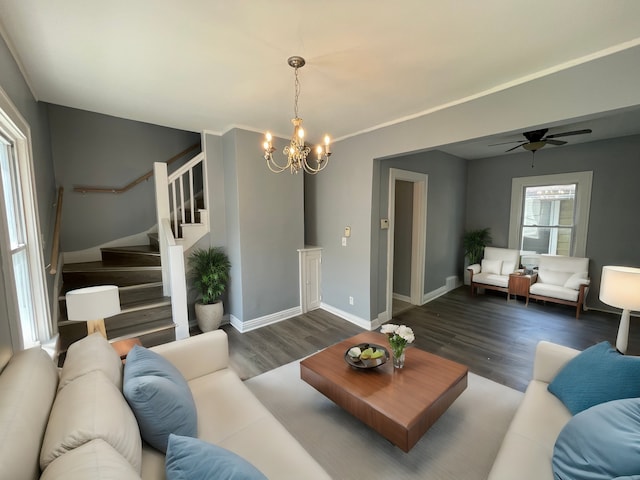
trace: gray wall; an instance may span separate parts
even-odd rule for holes
[[[464,227],[465,192],[466,180],[466,165],[467,161],[439,151],[432,151],[385,160],[378,163],[380,170],[380,179],[378,201],[380,218],[386,218],[388,209],[388,184],[390,167],[421,173],[428,174],[427,195],[426,251],[425,260],[424,293],[429,293],[445,285],[447,276],[461,276],[461,239]],[[379,229],[379,219],[375,222],[378,228],[377,295],[377,314],[386,310],[386,290],[388,230]]]
[[[407,181],[397,180],[395,185],[394,234],[393,277],[393,293],[402,295],[408,297],[411,295],[411,269],[412,247],[413,207],[413,183]]]
[[[63,251],[74,251],[93,247],[115,239],[143,232],[156,224],[154,186],[153,180],[143,182],[125,193],[118,194],[102,193],[75,193],[72,188],[78,185],[89,186],[122,187],[153,169],[153,163],[167,160],[189,146],[201,142],[198,134],[50,104],[48,108],[51,133],[51,143],[57,181],[65,188],[61,243]],[[198,152],[192,152],[188,158],[192,158]]]
[[[56,187],[53,172],[53,166],[51,154],[46,106],[36,102],[27,85],[4,40],[0,36],[0,86],[8,96],[29,125],[31,130],[34,173],[37,193],[37,202],[39,221],[43,242],[44,263],[49,264],[51,255],[51,242],[55,215]],[[0,339],[0,369],[11,352],[9,319],[12,314],[7,312],[4,286],[0,280]],[[47,284],[50,300],[54,298],[53,291],[53,277],[47,274]]]
[[[590,261],[591,288],[587,298],[587,305],[608,310],[613,310],[599,301],[598,296],[602,265],[619,265],[640,267],[640,251],[637,247],[640,230],[637,209],[640,204],[640,190],[637,184],[640,177],[640,136],[628,136],[616,139],[591,142],[572,146],[570,143],[561,147],[546,147],[535,154],[535,167],[531,169],[531,153],[525,152],[515,155],[508,155],[469,162],[469,178],[467,187],[466,228],[471,229],[490,227],[494,246],[506,247],[508,242],[511,188],[512,178],[581,171],[593,171],[593,180],[586,254]]]
[[[225,175],[226,211],[228,241],[232,264],[232,280],[230,292],[231,314],[243,322],[299,306],[298,251],[304,243],[303,174],[292,175],[287,171],[280,174],[273,173],[265,166],[260,154],[261,134],[235,129],[223,136],[223,148]],[[284,145],[283,139],[277,139],[277,143]],[[276,145],[276,151],[281,152],[280,145]]]
[[[312,183],[313,200],[307,194],[306,223],[307,241],[323,248],[322,284],[323,302],[347,313],[363,319],[376,319],[379,311],[379,248],[378,174],[374,169],[374,159],[384,158],[436,148],[443,145],[554,122],[583,118],[596,113],[605,112],[640,104],[640,46],[620,52],[563,70],[553,74],[438,110],[404,122],[336,141],[329,166],[320,174],[307,180]],[[341,247],[340,236],[345,225],[352,225],[352,235],[348,247]],[[348,302],[348,295],[354,296],[355,302],[352,307]]]

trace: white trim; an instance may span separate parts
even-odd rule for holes
[[[394,300],[398,300],[407,303],[411,303],[411,298],[405,295],[393,292],[393,298]]]
[[[53,329],[51,319],[47,286],[45,275],[45,264],[42,249],[42,239],[37,202],[37,187],[34,174],[33,157],[30,126],[2,88],[0,86],[0,131],[14,143],[19,167],[19,176],[22,192],[28,251],[30,281],[32,290],[33,310],[36,326],[36,334],[38,341],[45,342],[51,338]],[[3,261],[7,261],[10,265],[9,269],[3,264],[3,271],[11,273],[10,283],[5,278],[5,288],[9,288],[13,298],[6,298],[9,304],[9,311],[17,311],[17,305],[10,305],[15,302],[15,280],[11,261],[5,260],[3,255]],[[24,347],[21,332],[18,344],[15,337],[17,328],[21,331],[19,315],[13,317],[17,322],[11,330],[13,347],[17,350]],[[6,285],[14,285],[12,289]]]
[[[389,227],[387,231],[387,267],[386,290],[386,310],[378,318],[392,319],[393,299],[393,265],[395,218],[395,185],[397,180],[412,182],[414,187],[413,202],[411,272],[411,303],[415,305],[420,304],[424,290],[426,242],[426,229],[428,178],[427,174],[398,169],[390,167],[389,171],[388,202],[388,213]]]
[[[512,185],[508,248],[520,250],[520,227],[522,222],[523,198],[523,191],[525,187],[544,185],[556,185],[576,183],[576,206],[574,230],[575,243],[572,256],[586,257],[586,243],[587,239],[593,172],[588,171],[557,174],[512,178]]]
[[[371,331],[376,329],[383,323],[379,318],[372,321],[363,319],[352,314],[322,302],[320,308],[349,322],[364,329]]]
[[[302,314],[301,308],[298,306],[292,308],[246,321],[243,322],[233,315],[230,315],[230,324],[240,332],[243,333],[275,323],[297,316]]]
[[[437,289],[432,291],[425,294],[424,295],[422,299],[422,304],[425,304],[434,300],[444,295],[449,291],[446,286],[442,286]]]

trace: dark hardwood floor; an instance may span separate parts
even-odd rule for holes
[[[416,334],[415,346],[422,349],[467,365],[472,372],[523,392],[531,377],[535,347],[540,340],[547,340],[579,349],[583,349],[605,339],[614,345],[620,316],[591,310],[582,313],[579,320],[575,320],[575,310],[571,307],[531,302],[527,308],[522,299],[506,301],[506,294],[489,292],[474,297],[470,297],[468,287],[464,286],[420,307],[415,307],[396,315],[391,322],[410,326]],[[226,324],[223,328],[229,335],[230,365],[242,378],[246,379],[311,354],[325,347],[359,333],[362,329],[323,310],[316,310],[306,314],[243,334]],[[627,354],[640,355],[640,319],[632,317]]]

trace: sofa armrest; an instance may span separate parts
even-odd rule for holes
[[[552,381],[560,370],[564,367],[566,363],[580,353],[580,351],[572,348],[545,341],[541,341],[537,344],[534,364],[533,379],[548,383]]]
[[[471,271],[473,274],[477,274],[481,272],[481,265],[479,264],[472,264],[474,265],[469,265],[467,268],[467,270]]]
[[[221,329],[209,332],[150,348],[166,358],[180,371],[187,381],[224,369],[228,367],[228,340],[226,332]]]

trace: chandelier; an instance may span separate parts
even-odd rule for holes
[[[275,151],[272,142],[272,136],[270,132],[266,132],[263,146],[264,150],[264,158],[269,169],[275,173],[279,173],[287,169],[292,173],[298,173],[301,169],[310,174],[315,174],[324,169],[328,163],[329,157],[331,155],[330,146],[330,137],[325,134],[324,141],[324,145],[318,145],[315,150],[315,154],[313,160],[309,160],[308,156],[312,149],[304,143],[305,132],[302,126],[302,120],[298,115],[298,102],[300,91],[300,84],[298,76],[298,69],[305,65],[305,59],[299,56],[293,56],[288,59],[288,64],[295,69],[294,117],[291,121],[294,127],[292,136],[288,145],[284,148],[283,152],[287,161],[285,165],[282,165],[275,160],[272,155]]]

